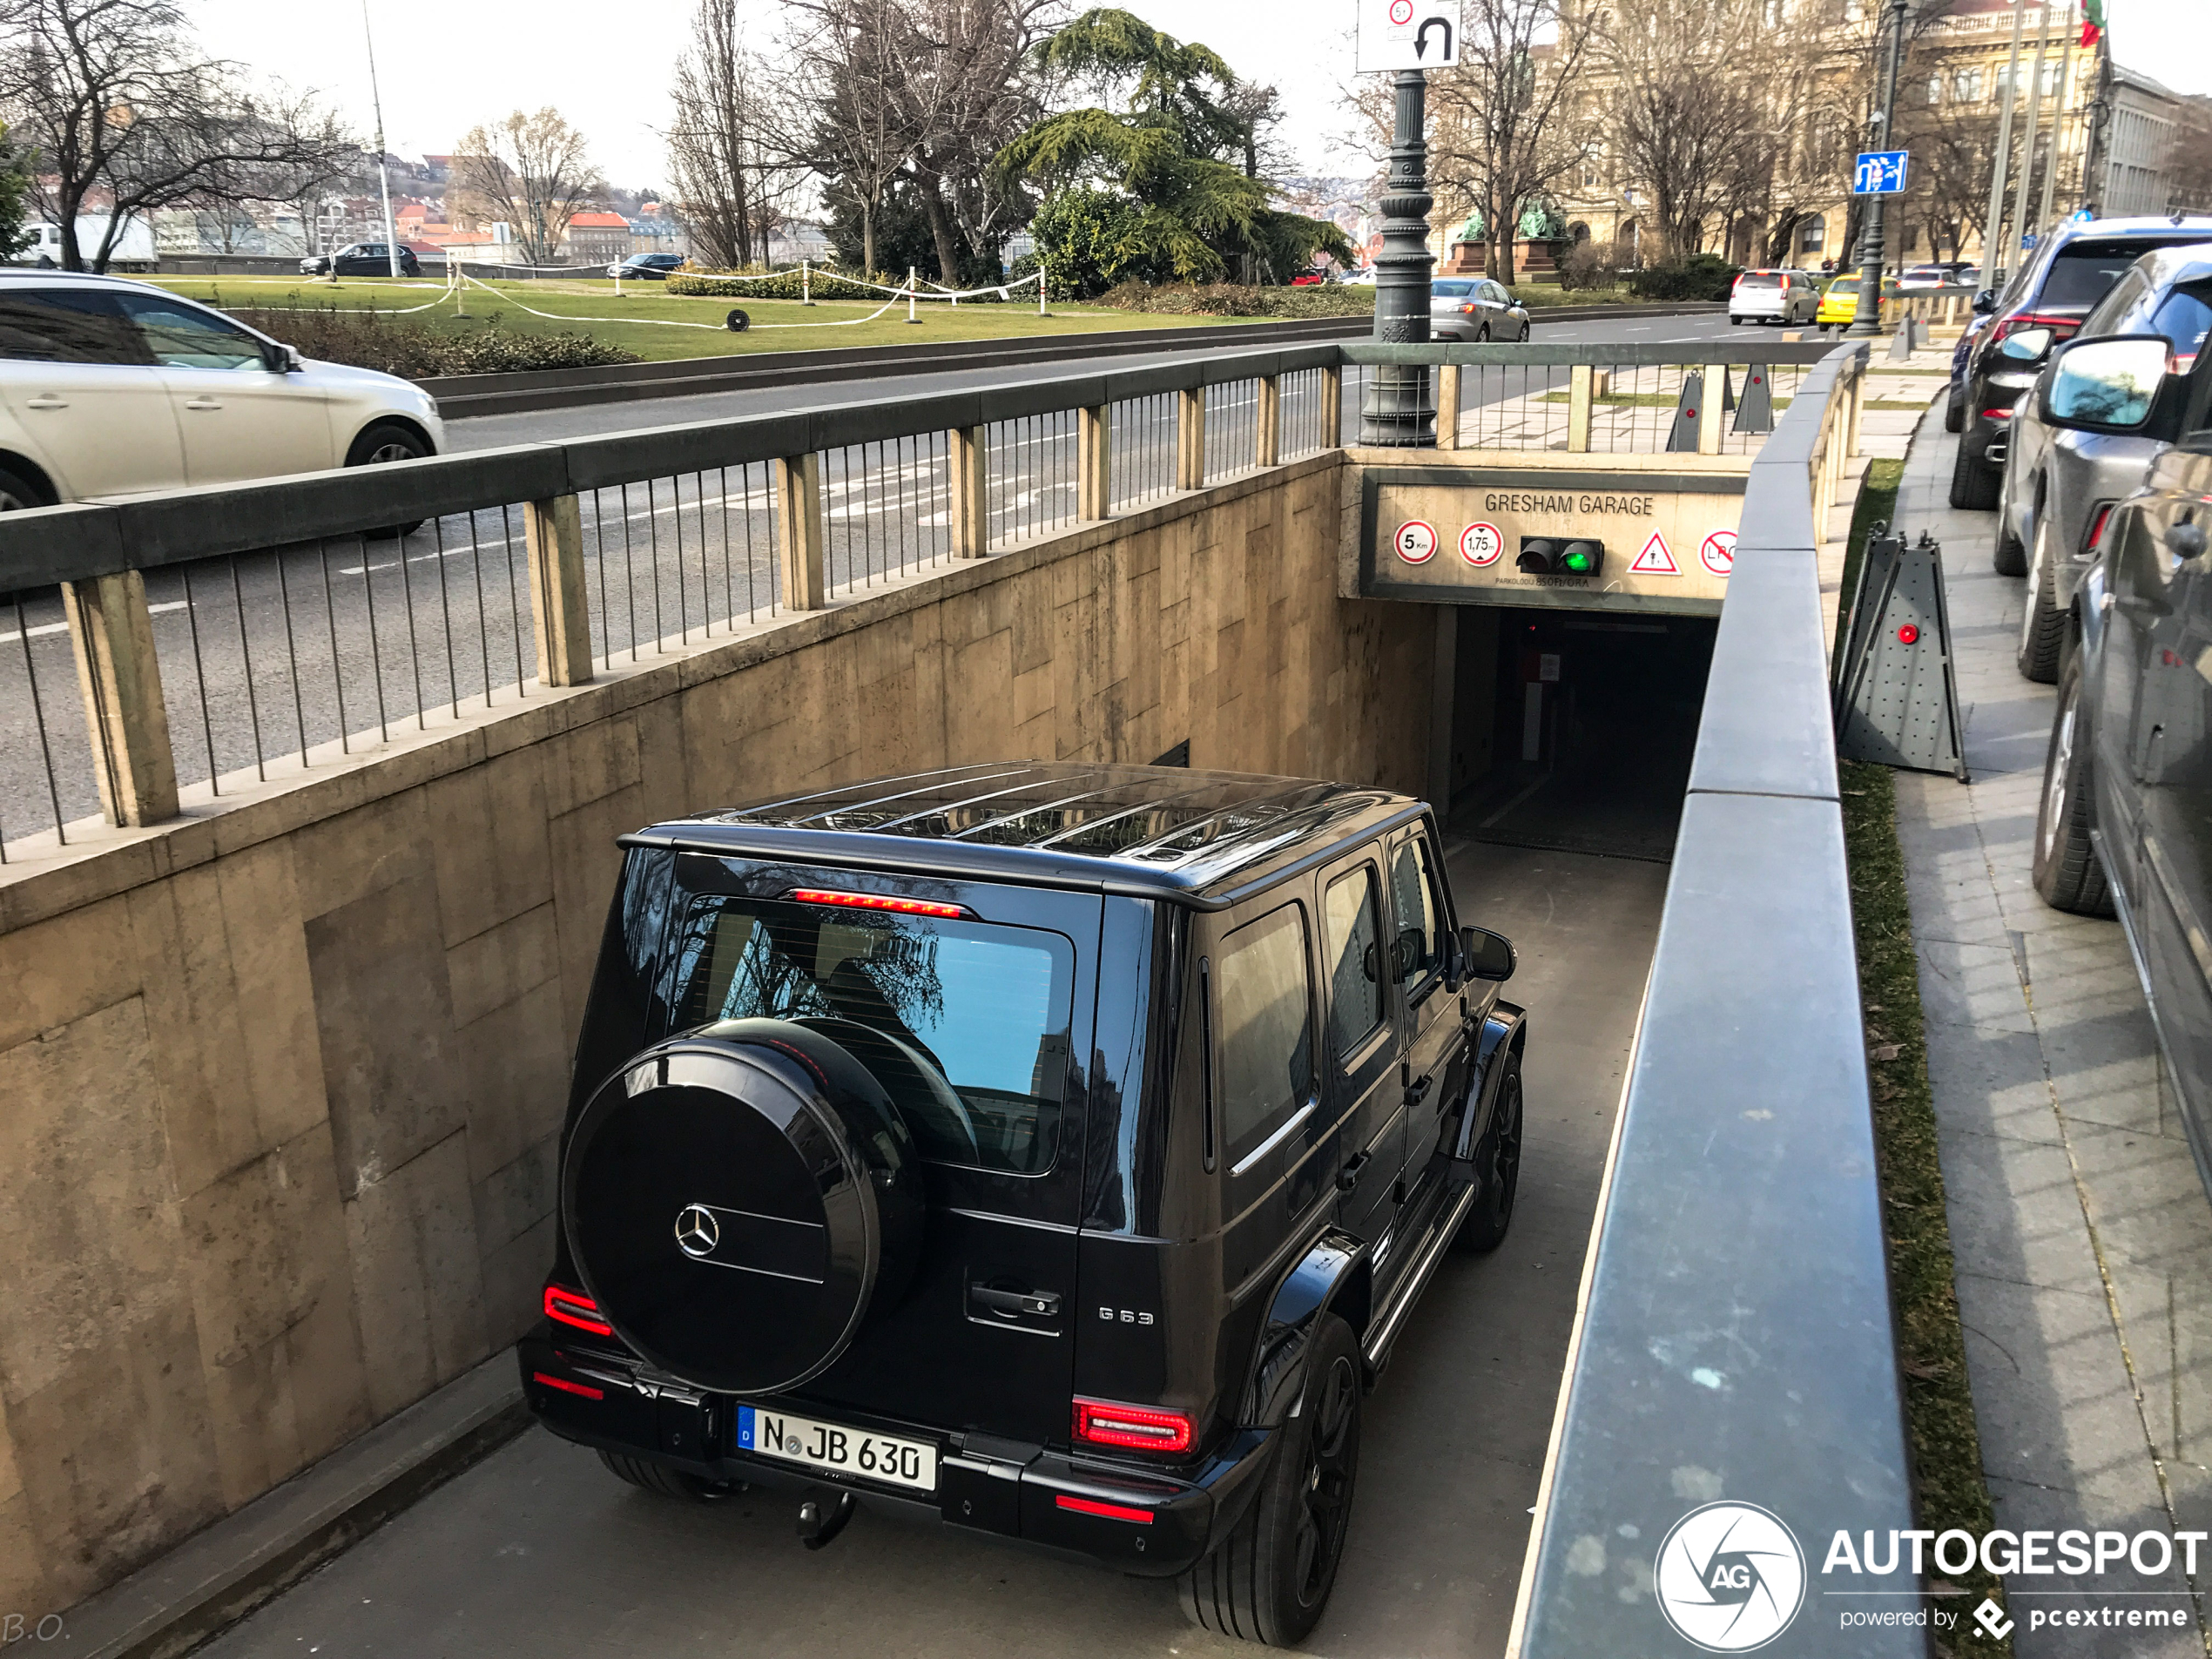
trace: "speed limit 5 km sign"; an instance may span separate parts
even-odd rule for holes
[[[1394,535],[1393,545],[1399,557],[1407,564],[1424,564],[1435,554],[1438,545],[1437,531],[1430,523],[1417,519],[1401,523]]]
[[[1359,0],[1356,71],[1368,72],[1452,66],[1460,61],[1460,0]]]

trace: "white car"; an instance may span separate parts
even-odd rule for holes
[[[1773,268],[1745,270],[1736,278],[1729,301],[1730,324],[1749,322],[1811,323],[1815,320],[1820,304],[1820,292],[1815,278],[1803,270]]]
[[[311,360],[213,310],[148,285],[99,276],[20,270],[0,274],[0,510],[160,491],[435,455],[442,448],[443,430],[432,398],[415,383],[382,373]]]

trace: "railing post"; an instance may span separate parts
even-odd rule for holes
[[[1461,377],[1461,366],[1447,362],[1440,367],[1438,380],[1435,448],[1446,451],[1457,450]]]
[[[950,510],[951,552],[954,558],[974,559],[986,556],[988,541],[988,513],[986,465],[988,433],[983,426],[953,428],[949,435]]]
[[[1846,456],[1856,457],[1861,453],[1861,417],[1865,401],[1866,377],[1861,366],[1854,364],[1851,369],[1848,419],[1848,433],[1845,451]]]
[[[1078,520],[1100,522],[1109,516],[1109,497],[1111,438],[1109,405],[1080,408],[1077,412]]]
[[[1569,402],[1568,419],[1567,449],[1573,453],[1587,453],[1590,450],[1596,374],[1593,365],[1577,364],[1570,368]]]
[[[143,577],[134,570],[60,584],[68,628],[84,700],[102,806],[110,823],[134,828],[172,818],[179,813],[179,794],[165,708]]]
[[[1204,488],[1205,469],[1204,435],[1205,421],[1205,388],[1202,386],[1178,391],[1177,412],[1176,489],[1191,492]]]
[[[1697,452],[1702,455],[1718,455],[1722,450],[1723,417],[1728,384],[1729,370],[1727,365],[1706,365],[1703,370],[1703,406],[1698,413]]]
[[[1257,382],[1257,396],[1254,465],[1261,469],[1279,464],[1281,427],[1280,381],[1276,375],[1260,376]]]
[[[591,643],[585,583],[578,497],[570,494],[527,503],[523,514],[540,683],[548,687],[578,685],[591,680]]]
[[[1331,449],[1342,448],[1342,390],[1343,371],[1340,364],[1330,364],[1319,369],[1319,393],[1320,448]]]
[[[797,456],[777,459],[773,463],[776,514],[776,538],[785,604],[793,611],[821,609],[826,598],[819,454],[810,451]]]

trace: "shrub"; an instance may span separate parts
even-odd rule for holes
[[[1302,287],[1254,287],[1224,283],[1200,285],[1123,282],[1098,297],[1101,304],[1117,308],[1162,314],[1299,318],[1372,314],[1377,292],[1372,287],[1329,284]]]
[[[879,290],[816,267],[804,276],[799,269],[771,272],[758,270],[707,273],[683,272],[670,276],[664,286],[671,294],[718,298],[799,300],[803,293],[816,300],[851,300],[882,301],[891,297]],[[884,288],[896,288],[904,283],[904,275],[880,275],[873,280]]]
[[[1167,280],[1175,274],[1171,264],[1153,244],[1141,206],[1116,192],[1093,188],[1069,188],[1055,192],[1041,206],[1030,226],[1039,254],[1046,260],[1051,298],[1092,299],[1121,283]]]
[[[1573,244],[1559,264],[1559,286],[1566,291],[1581,291],[1613,287],[1618,280],[1614,245],[1586,240]]]
[[[1683,260],[1652,266],[1633,273],[1626,283],[1630,292],[1640,298],[1659,300],[1725,301],[1730,296],[1735,275],[1740,269],[1716,254],[1703,252]]]
[[[320,304],[261,308],[230,308],[230,314],[311,358],[355,366],[417,380],[448,375],[603,366],[640,361],[638,354],[583,333],[518,334],[500,328],[498,314],[491,314],[482,332],[466,332],[417,318]]]

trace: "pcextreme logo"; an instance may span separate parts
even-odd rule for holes
[[[1655,1568],[1655,1595],[1673,1629],[1697,1648],[1714,1653],[1743,1653],[1764,1647],[1786,1630],[1804,1602],[1807,1574],[1804,1554],[1788,1527],[1766,1509],[1740,1502],[1716,1501],[1695,1509],[1677,1521],[1661,1542]]]

